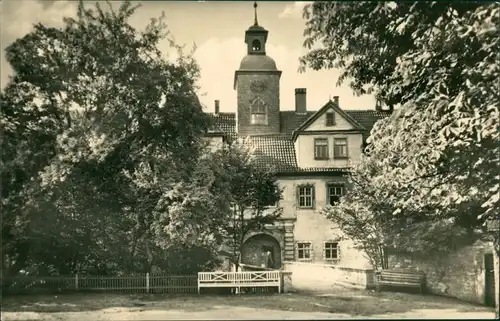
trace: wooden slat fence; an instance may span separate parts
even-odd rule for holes
[[[67,292],[82,291],[105,292],[146,293],[197,293],[197,275],[178,276],[159,274],[141,274],[122,276],[84,276],[80,275],[70,276],[18,276],[2,279],[2,292],[6,294],[34,293],[45,292]]]

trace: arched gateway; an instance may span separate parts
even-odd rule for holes
[[[281,246],[276,238],[266,233],[261,233],[249,237],[243,244],[241,256],[241,262],[244,264],[275,269],[280,269],[282,266],[282,259]]]

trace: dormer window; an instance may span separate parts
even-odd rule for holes
[[[262,99],[258,97],[253,102],[251,106],[251,124],[254,125],[266,125],[268,124],[267,111],[267,107],[263,100]]]
[[[326,113],[326,126],[334,126],[335,124],[335,115],[333,111],[331,111]]]
[[[261,49],[261,42],[258,40],[256,39],[252,41],[252,51],[260,51]]]

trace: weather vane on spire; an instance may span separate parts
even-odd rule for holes
[[[255,1],[253,6],[255,11],[254,25],[256,26],[258,25],[257,14],[257,2]]]

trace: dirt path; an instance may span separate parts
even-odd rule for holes
[[[192,312],[180,310],[146,310],[142,308],[112,308],[95,311],[42,313],[32,312],[6,312],[3,316],[3,320],[25,320],[60,321],[65,320],[69,321],[134,320],[165,320],[198,319],[229,320],[239,319],[242,320],[263,320],[318,319],[352,319],[367,318],[371,319],[388,318],[392,319],[413,318],[462,319],[494,319],[494,314],[490,312],[464,312],[453,309],[416,310],[403,313],[394,313],[379,315],[373,315],[368,317],[356,316],[352,316],[348,314],[338,314],[319,312],[300,312],[286,311],[240,307],[218,306],[214,306],[211,310]]]
[[[175,295],[147,294],[77,293],[62,295],[32,295],[5,297],[2,301],[3,314],[2,320],[87,321],[122,320],[178,320],[185,319],[240,320],[331,319],[370,319],[374,318],[403,319],[411,318],[416,319],[426,318],[445,319],[494,319],[493,309],[447,298],[414,294],[349,290],[344,288],[334,293],[316,294],[298,293],[231,296],[217,295]]]

